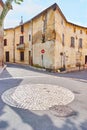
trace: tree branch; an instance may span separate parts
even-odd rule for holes
[[[12,2],[15,0],[7,0],[4,5],[2,12],[0,16],[0,24],[1,26],[3,22],[5,17],[9,11],[11,8],[12,10]]]

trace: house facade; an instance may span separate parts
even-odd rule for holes
[[[3,44],[3,28],[1,24],[0,29],[0,66],[3,66],[3,49],[4,51]],[[0,0],[0,16],[1,14],[2,13],[4,4],[2,0]],[[1,23],[1,19],[0,21]]]
[[[7,29],[4,30],[4,61],[7,62],[12,62],[31,65],[36,66],[43,67],[48,69],[57,70],[60,68],[65,68],[67,69],[72,68],[76,68],[77,65],[82,66],[86,64],[87,62],[87,28],[68,22],[63,14],[57,4],[54,4],[30,20],[24,23],[21,22],[21,24],[15,28]]]

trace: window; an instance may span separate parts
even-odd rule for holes
[[[29,41],[31,41],[31,35],[29,33]]]
[[[24,52],[20,52],[20,61],[24,61]]]
[[[45,41],[45,34],[42,34],[42,43],[46,42]]]
[[[24,31],[24,25],[21,25],[21,33],[25,32]]]
[[[64,47],[64,34],[62,34],[62,44]]]
[[[24,36],[20,36],[20,44],[24,44]]]
[[[82,30],[80,30],[80,34],[82,34]]]
[[[73,37],[71,37],[71,47],[75,47],[75,38]]]
[[[80,38],[79,41],[79,46],[77,47],[82,48],[82,38]]]
[[[74,34],[76,32],[76,28],[74,28]]]
[[[4,39],[4,46],[7,46],[7,39]]]
[[[47,13],[46,11],[43,21],[43,33],[47,32],[46,31],[47,25]]]

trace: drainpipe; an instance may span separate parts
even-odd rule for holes
[[[32,64],[30,65],[33,65],[33,20],[31,20],[31,27],[32,25],[31,30],[31,40],[32,38],[31,43],[31,48],[32,60]]]
[[[13,29],[14,33],[13,44],[13,63],[15,63],[15,28]]]

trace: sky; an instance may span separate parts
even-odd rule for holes
[[[20,5],[16,5],[18,4],[13,3],[13,10],[9,11],[9,12],[6,17],[4,23],[4,28],[9,28],[13,27],[18,26],[21,20],[21,16],[23,16],[23,21],[25,22],[29,20],[45,9],[55,3],[57,3],[61,10],[64,15],[68,21],[76,24],[79,25],[87,27],[87,0],[24,0],[24,2]],[[4,1],[6,0],[2,0]]]

